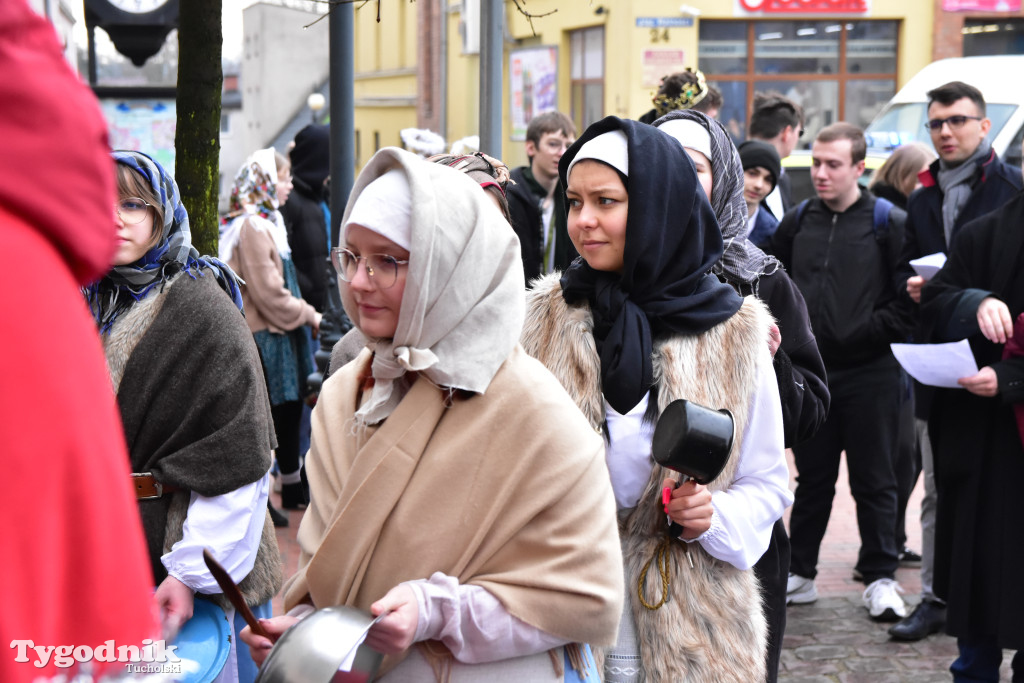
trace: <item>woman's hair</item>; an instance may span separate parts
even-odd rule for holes
[[[163,203],[153,188],[146,179],[126,165],[121,163],[116,163],[119,197],[137,197],[143,199],[154,212],[155,216],[153,223],[153,234],[157,234],[162,230],[164,223],[164,214]]]
[[[284,171],[291,172],[291,161],[279,152],[275,150],[274,155],[278,177]]]
[[[917,176],[923,166],[931,162],[937,157],[933,150],[922,143],[912,142],[898,147],[886,161],[874,173],[868,185],[869,190],[879,183],[887,184],[895,188],[905,196],[909,196],[917,184]]]

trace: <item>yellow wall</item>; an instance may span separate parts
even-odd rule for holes
[[[358,134],[358,146],[356,152],[357,171],[367,162],[374,152],[374,133],[379,133],[380,146],[401,146],[399,130],[416,126],[416,65],[417,5],[401,1],[383,4],[380,24],[376,22],[377,3],[369,3],[357,7],[355,14],[355,79],[354,83],[355,107],[355,127]]]
[[[650,29],[636,27],[636,17],[681,17],[679,0],[532,0],[524,6],[535,16],[532,28],[511,2],[506,2],[507,32],[510,37],[503,62],[503,157],[510,168],[527,162],[522,142],[509,140],[511,125],[508,103],[508,50],[535,45],[555,45],[559,49],[558,108],[569,115],[571,107],[569,31],[596,26],[605,26],[605,113],[634,118],[651,108],[652,86],[643,86],[641,51],[648,46],[682,48],[687,64],[696,66],[700,19],[759,19],[751,16],[734,16],[732,0],[688,0],[701,14],[692,27],[668,29],[669,41],[652,43]],[[372,130],[381,130],[382,144],[396,144],[399,128],[415,126],[416,4],[397,0],[383,4],[381,24],[375,23],[376,3],[369,3],[356,12],[357,109],[355,126],[363,131],[360,163],[365,163],[372,148]],[[447,128],[440,132],[449,143],[462,137],[478,134],[479,106],[479,56],[462,54],[459,0],[446,0],[457,11],[445,12],[448,24],[448,64]],[[900,19],[897,89],[931,60],[934,10],[934,0],[872,0],[869,14],[845,16],[854,19]],[[360,106],[359,100],[376,97],[411,98],[409,105],[383,108]],[[760,17],[765,20],[820,19],[827,14]],[[601,5],[608,11],[598,16],[593,11]]]

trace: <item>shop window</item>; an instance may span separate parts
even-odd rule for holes
[[[966,19],[962,30],[963,38],[963,56],[1007,55],[1016,54],[1024,54],[1024,19]]]
[[[604,117],[604,26],[599,26],[570,32],[570,69],[571,117],[580,133],[588,126]]]
[[[798,144],[809,148],[818,130],[841,119],[864,128],[896,91],[899,21],[830,20],[818,21],[754,21],[702,20],[699,26],[698,66],[709,81],[722,91],[725,103],[718,117],[738,142],[745,139],[748,115],[755,92],[776,91],[804,107],[805,133]]]

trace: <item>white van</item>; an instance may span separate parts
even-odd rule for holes
[[[987,137],[1000,158],[1010,164],[1022,166],[1021,147],[1024,137],[1024,55],[1007,56],[983,56],[947,59],[934,62],[925,67],[907,82],[885,106],[865,130],[868,146],[874,150],[890,151],[901,144],[917,140],[931,147],[931,138],[924,126],[927,119],[927,92],[950,81],[962,81],[979,89],[986,102],[986,115],[993,123]]]

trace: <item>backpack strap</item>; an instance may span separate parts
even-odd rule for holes
[[[883,245],[887,242],[889,230],[889,217],[894,204],[890,201],[884,198],[876,197],[873,213],[873,230],[876,241]]]

